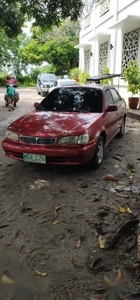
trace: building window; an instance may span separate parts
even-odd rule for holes
[[[98,73],[101,74],[102,74],[104,70],[107,66],[108,62],[108,44],[110,43],[106,42],[104,43],[99,45],[99,62]]]
[[[122,62],[122,74],[123,74],[125,69],[128,65],[128,63],[132,60],[137,60],[138,58],[138,54],[139,42],[140,28],[136,29],[124,34],[123,41],[123,45]]]
[[[84,70],[88,73],[89,73],[90,63],[90,50],[91,49],[85,51],[85,57]]]
[[[104,15],[106,13],[110,10],[110,0],[102,0],[100,4],[100,16]]]

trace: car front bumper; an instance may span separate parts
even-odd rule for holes
[[[50,146],[38,146],[21,144],[7,139],[6,139],[2,142],[2,146],[6,156],[17,160],[23,161],[23,153],[34,154],[45,155],[46,157],[46,162],[47,164],[68,165],[81,165],[86,163],[91,160],[92,156],[93,157],[96,146],[96,143],[92,143],[87,145],[81,146],[82,145],[70,146],[64,146],[60,145]]]
[[[41,87],[41,91],[45,93],[46,91],[46,94],[49,90],[49,87]]]

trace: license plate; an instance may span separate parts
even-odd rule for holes
[[[44,155],[30,154],[24,153],[23,156],[24,161],[27,162],[38,163],[42,164],[46,164],[46,156]]]

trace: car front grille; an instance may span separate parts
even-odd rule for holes
[[[35,145],[53,145],[55,142],[55,138],[39,138],[33,137],[21,136],[21,141],[26,144]]]

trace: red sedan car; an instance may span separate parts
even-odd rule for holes
[[[11,83],[14,87],[18,87],[18,81],[15,75],[16,74],[11,74],[7,75],[5,79],[5,84],[7,88]]]
[[[47,164],[57,164],[62,165],[67,164],[71,165],[88,164],[97,168],[102,164],[105,149],[110,142],[115,136],[122,137],[125,129],[126,113],[126,108],[124,100],[113,86],[101,85],[93,85],[90,84],[86,85],[80,85],[60,87],[55,89],[39,103],[34,103],[35,109],[34,110],[13,122],[8,128],[5,140],[1,143],[7,157],[14,159],[29,162]]]

